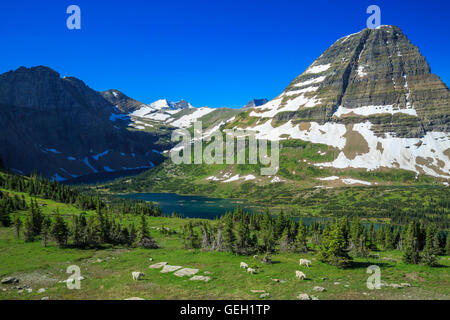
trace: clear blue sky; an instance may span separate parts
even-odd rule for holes
[[[449,54],[450,50],[450,1],[361,1],[284,1],[207,0],[159,1],[70,0],[40,1],[13,0],[0,2],[0,73],[24,66],[46,65],[56,70],[63,76],[74,76],[83,80],[91,87],[99,91],[114,88],[145,103],[161,98],[172,100],[186,99],[195,106],[238,107],[253,98],[272,98],[280,93],[290,81],[298,75],[338,38],[365,28],[367,18],[366,9],[371,3],[381,6],[381,23],[399,26],[427,59],[433,71],[449,86],[450,82]],[[72,4],[80,5],[82,15],[81,30],[71,31],[66,28],[66,8]]]

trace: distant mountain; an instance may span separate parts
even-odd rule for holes
[[[264,98],[265,99],[253,99],[246,104],[243,108],[244,109],[251,108],[263,105],[268,102],[268,100]]]
[[[122,95],[117,91],[106,92],[101,94],[85,85],[83,81],[72,77],[61,78],[58,73],[47,67],[40,66],[31,68],[24,67],[0,75],[0,153],[5,166],[20,173],[30,173],[35,170],[58,181],[93,173],[108,172],[141,168],[149,168],[164,160],[157,150],[163,150],[171,145],[160,144],[161,140],[168,132],[149,133],[136,131],[129,128],[130,119],[122,115],[115,106],[119,105],[123,110],[137,107],[137,102]],[[108,101],[115,93],[120,103],[114,104]]]
[[[173,102],[169,101],[166,99],[160,99],[148,105],[151,107],[160,110],[180,110],[184,109],[193,108],[193,106],[189,103],[184,100],[181,100],[177,102]]]
[[[101,92],[101,95],[109,102],[113,105],[116,106],[119,111],[125,113],[130,113],[141,108],[146,106],[145,104],[134,99],[129,97],[120,91],[118,90],[113,89]]]
[[[265,104],[251,109],[242,117],[238,117],[228,126],[256,129],[259,138],[274,140],[297,139],[326,145],[335,150],[333,159],[317,163],[316,167],[341,169],[350,168],[373,170],[386,168],[403,169],[437,177],[450,178],[450,93],[448,88],[431,70],[425,59],[397,26],[382,26],[376,29],[366,29],[338,40],[324,52],[276,98]]]

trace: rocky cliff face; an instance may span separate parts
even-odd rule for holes
[[[125,113],[131,113],[134,111],[146,106],[145,104],[134,99],[129,97],[120,91],[118,90],[113,89],[101,92],[102,97],[117,108],[120,112]]]
[[[160,135],[129,130],[127,117],[117,117],[117,109],[99,93],[86,86],[82,81],[75,78],[60,78],[58,73],[46,67],[22,68],[0,75],[0,156],[7,167],[21,173],[29,173],[35,170],[45,175],[59,180],[68,179],[92,173],[117,171],[138,168],[148,168],[162,161],[161,155],[152,149],[163,150],[162,146],[157,145]]]
[[[342,168],[352,167],[373,170],[384,167],[393,168],[401,168],[427,174],[444,177],[450,177],[450,93],[448,88],[436,75],[432,74],[429,66],[425,59],[397,26],[382,26],[376,29],[365,29],[358,33],[341,38],[322,54],[276,98],[261,106],[254,108],[247,116],[256,120],[237,118],[231,126],[240,127],[250,127],[258,131],[260,136],[268,139],[295,138],[329,145],[341,151],[335,161],[321,165]]]

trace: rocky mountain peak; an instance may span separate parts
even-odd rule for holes
[[[253,99],[250,101],[243,107],[244,109],[249,108],[255,107],[263,105],[268,102],[268,100],[264,98],[262,99]]]
[[[325,51],[276,98],[261,106],[253,108],[247,116],[254,119],[237,118],[230,126],[245,128],[247,123],[252,123],[251,129],[259,131],[259,138],[276,139],[299,139],[328,145],[341,151],[334,161],[321,165],[342,168],[364,168],[371,170],[384,167],[391,168],[399,168],[442,177],[450,177],[450,93],[448,88],[436,75],[432,74],[429,65],[418,49],[397,26],[381,26],[376,29],[366,29],[339,39]]]

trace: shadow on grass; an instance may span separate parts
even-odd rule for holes
[[[351,266],[350,266],[345,269],[359,269],[363,268],[365,269],[372,265],[375,265],[381,268],[385,267],[392,266],[390,263],[382,262],[364,262],[354,261]]]

